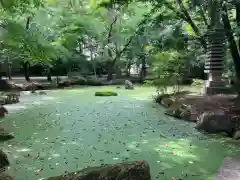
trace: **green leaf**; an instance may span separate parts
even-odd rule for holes
[[[192,27],[188,24],[187,23],[184,27],[184,29],[187,33],[189,36],[193,36],[193,31]]]

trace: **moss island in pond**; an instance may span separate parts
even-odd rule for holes
[[[100,92],[95,92],[95,96],[116,96],[119,95],[115,92],[109,91],[102,91]]]

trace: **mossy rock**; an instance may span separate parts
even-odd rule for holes
[[[176,102],[173,102],[172,106],[171,104],[170,106],[165,112],[166,115],[172,116],[177,118],[187,120],[188,122],[190,114],[190,110],[188,106],[185,105],[178,101],[174,101]]]
[[[162,106],[166,107],[170,107],[174,102],[174,100],[170,97],[164,97],[163,99],[162,97],[161,104]]]
[[[104,165],[97,167],[90,167],[79,171],[73,172],[55,177],[51,177],[46,180],[121,180],[151,180],[150,170],[149,166],[146,162],[142,161],[134,161],[132,162],[125,162],[117,164]]]
[[[95,96],[116,96],[119,95],[115,92],[109,91],[103,91],[101,92],[95,92]]]
[[[170,95],[168,94],[158,94],[154,97],[154,101],[157,103],[161,104],[162,99],[165,98],[170,98]]]
[[[14,138],[14,136],[10,133],[6,131],[2,128],[0,128],[0,141],[6,141]]]

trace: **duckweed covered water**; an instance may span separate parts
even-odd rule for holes
[[[196,131],[193,127],[193,124],[175,119],[164,115],[164,109],[158,105],[153,103],[151,95],[154,93],[154,88],[138,88],[134,91],[112,88],[106,90],[113,90],[119,94],[115,97],[98,97],[94,96],[95,91],[101,89],[105,90],[106,87],[89,88],[49,91],[47,96],[26,95],[22,97],[21,103],[9,106],[10,115],[2,120],[0,125],[15,133],[16,138],[2,144],[4,150],[8,155],[11,162],[11,166],[9,170],[16,180],[36,180],[58,175],[78,170],[90,166],[97,166],[102,164],[115,163],[134,160],[145,160],[149,163],[153,180],[161,179],[177,179],[181,178],[185,180],[202,180],[211,179],[216,172],[225,156],[236,156],[240,153],[237,147],[237,143],[226,138],[222,138],[215,136],[208,136]]]

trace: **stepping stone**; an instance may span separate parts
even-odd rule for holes
[[[240,160],[237,160],[230,157],[226,157],[223,161],[221,166],[220,169],[217,170],[217,174],[214,179],[215,180],[236,180],[240,179]]]

